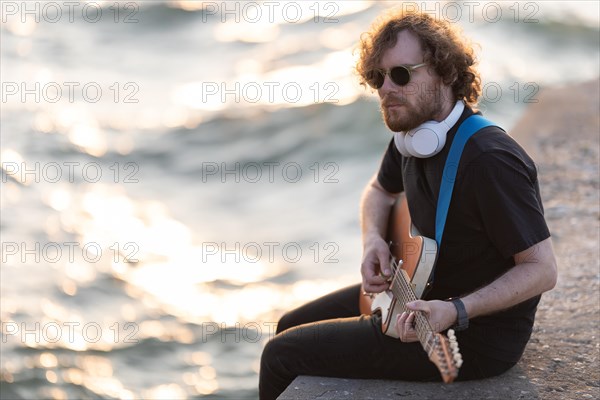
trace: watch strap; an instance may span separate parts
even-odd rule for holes
[[[464,330],[468,328],[469,324],[468,316],[464,304],[460,298],[450,298],[449,300],[453,303],[457,311],[457,322],[453,329],[457,331]]]

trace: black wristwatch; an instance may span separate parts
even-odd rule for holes
[[[468,316],[464,304],[460,298],[456,297],[454,298],[450,298],[446,300],[452,302],[456,308],[458,317],[457,318],[457,323],[452,327],[455,331],[459,331],[467,329],[469,324]]]

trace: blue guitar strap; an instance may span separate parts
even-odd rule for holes
[[[445,164],[442,177],[436,210],[435,231],[435,239],[437,244],[438,254],[440,249],[446,221],[458,169],[462,153],[465,145],[469,138],[482,129],[489,126],[497,126],[497,125],[479,115],[474,114],[464,120],[459,127],[450,148]],[[435,264],[429,277],[426,287],[426,291],[430,290],[434,282],[435,274]],[[422,298],[426,295],[423,292]]]
[[[453,190],[460,160],[465,144],[472,135],[484,128],[490,126],[495,126],[497,125],[479,115],[473,115],[462,122],[458,129],[450,148],[443,172],[437,205],[436,214],[435,239],[438,247],[438,252],[441,247],[441,243]]]

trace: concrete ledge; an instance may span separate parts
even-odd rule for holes
[[[370,380],[331,378],[310,376],[298,376],[278,398],[278,400],[335,400],[342,399],[347,400],[392,399],[413,400],[470,399],[468,400],[494,399],[511,400],[540,399],[536,386],[524,375],[522,370],[518,365],[501,376],[477,381],[457,382],[451,384],[380,380]]]

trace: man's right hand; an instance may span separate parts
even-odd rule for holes
[[[367,293],[379,293],[389,288],[389,283],[386,277],[390,277],[392,273],[390,266],[390,252],[388,246],[384,239],[378,236],[369,239],[365,244],[363,260],[361,265],[361,269],[363,288]]]

